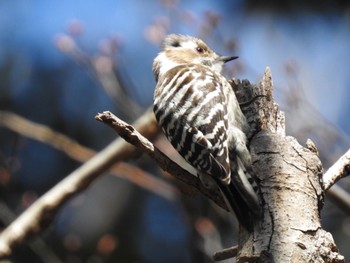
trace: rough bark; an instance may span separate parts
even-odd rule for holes
[[[344,262],[344,258],[339,253],[331,234],[322,229],[320,218],[320,211],[323,205],[324,191],[322,179],[323,169],[315,146],[309,139],[304,148],[294,138],[285,135],[285,120],[283,112],[279,111],[278,105],[274,102],[272,94],[273,88],[272,80],[269,67],[267,68],[261,82],[257,85],[252,85],[247,81],[232,80],[231,84],[236,92],[238,99],[251,127],[250,140],[250,149],[252,156],[254,172],[260,181],[261,202],[264,212],[262,220],[256,223],[253,233],[248,233],[241,229],[239,236],[239,246],[237,258],[237,262]]]

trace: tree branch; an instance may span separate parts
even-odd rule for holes
[[[64,179],[41,197],[35,202],[4,230],[0,235],[0,259],[10,255],[15,246],[22,243],[31,236],[37,233],[49,223],[50,223],[60,207],[71,197],[85,189],[100,175],[105,172],[117,162],[129,157],[134,152],[134,148],[122,139],[118,138]],[[151,137],[155,135],[158,128],[154,120],[153,113],[149,111],[135,122],[135,127],[141,130]]]
[[[218,205],[227,210],[226,205],[221,195],[218,191],[210,189],[205,188],[202,184],[199,178],[195,176],[183,168],[173,161],[162,152],[158,149],[147,139],[143,136],[132,126],[123,121],[108,111],[96,115],[96,120],[100,121],[108,125],[114,129],[120,136],[133,145],[138,148],[142,151],[150,156],[164,171],[168,172],[179,180],[183,182],[192,187],[195,192],[199,192],[216,203]]]
[[[9,129],[17,133],[27,137],[52,146],[56,149],[61,151],[74,160],[81,162],[86,162],[97,153],[93,150],[78,144],[77,142],[66,136],[53,130],[46,126],[26,119],[13,113],[4,111],[0,111],[0,125]],[[176,189],[168,183],[163,180],[158,179],[137,167],[128,164],[124,162],[119,162],[118,164],[113,166],[110,171],[112,173],[117,177],[121,177],[145,189],[161,196],[172,201]],[[154,138],[158,133],[158,126],[156,123],[152,112],[147,112],[139,119],[143,120],[143,126],[138,125],[138,128],[149,138]],[[137,149],[126,143],[124,145],[124,154],[120,156],[120,161],[129,159],[138,154]]]
[[[323,176],[323,179],[324,189],[327,190],[339,180],[345,177],[350,175],[350,148],[345,154],[338,159],[327,171]]]

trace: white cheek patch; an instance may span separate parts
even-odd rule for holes
[[[160,75],[162,75],[172,68],[176,67],[178,64],[171,60],[166,56],[164,52],[162,52],[157,58],[158,61],[160,61]]]
[[[219,73],[222,71],[223,67],[223,64],[225,64],[221,62],[217,62],[213,64],[212,67],[213,70]]]

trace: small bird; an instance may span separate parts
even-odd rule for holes
[[[158,123],[169,141],[178,152],[191,166],[195,168],[202,183],[207,187],[219,187],[229,208],[234,211],[239,221],[248,231],[252,230],[254,219],[260,212],[258,197],[252,184],[253,180],[251,176],[251,157],[247,147],[245,133],[248,129],[247,121],[241,110],[238,102],[231,86],[221,74],[224,63],[239,58],[235,56],[229,57],[219,55],[210,49],[202,40],[190,36],[171,34],[164,39],[161,47],[161,51],[154,60],[153,67],[154,76],[157,82],[154,95],[154,105],[153,109]]]

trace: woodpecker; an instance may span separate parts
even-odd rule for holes
[[[224,63],[239,58],[235,56],[228,57],[219,55],[212,50],[200,39],[189,36],[170,34],[164,40],[161,47],[161,51],[153,61],[153,72],[157,83],[154,94],[154,104],[153,108],[157,121],[170,143],[189,164],[195,168],[203,184],[207,187],[213,187],[217,185],[230,209],[234,211],[241,225],[251,232],[253,219],[259,214],[260,208],[256,192],[251,175],[251,157],[247,147],[245,133],[248,128],[247,121],[241,110],[232,88],[228,82],[221,74]]]

